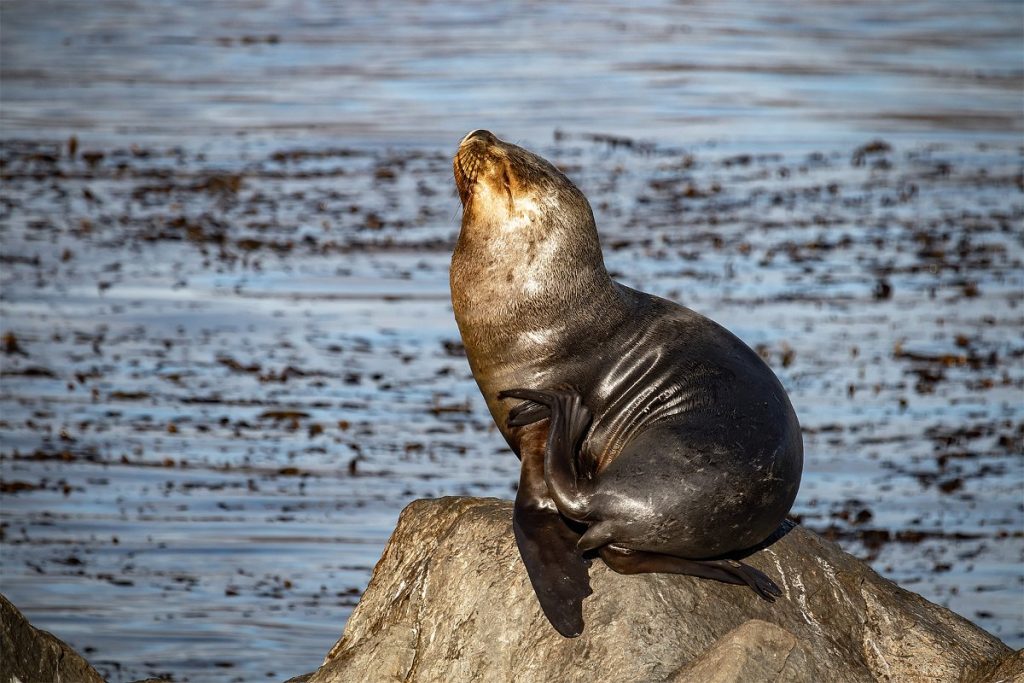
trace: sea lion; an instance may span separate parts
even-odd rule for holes
[[[474,377],[501,432],[522,463],[512,525],[517,544],[544,613],[559,633],[571,638],[583,632],[582,599],[590,593],[586,558],[596,553],[617,573],[672,572],[748,586],[769,602],[782,593],[769,577],[736,559],[765,541],[783,522],[797,494],[802,470],[802,438],[797,418],[781,383],[756,353],[722,326],[678,304],[613,282],[605,268],[592,211],[583,193],[563,174],[543,158],[479,129],[463,138],[452,166],[464,213],[450,273],[453,308]]]

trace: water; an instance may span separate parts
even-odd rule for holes
[[[433,3],[346,4],[270,1],[242,3],[4,3],[0,10],[3,231],[0,301],[4,338],[0,366],[2,590],[36,624],[66,639],[115,682],[165,673],[177,680],[282,680],[315,667],[341,630],[403,505],[417,497],[447,495],[512,496],[518,465],[494,430],[459,350],[447,292],[447,264],[460,213],[449,170],[455,143],[471,128],[488,127],[562,164],[594,203],[610,269],[625,283],[674,298],[720,321],[762,352],[787,386],[806,432],[807,471],[794,514],[895,580],[963,614],[1018,648],[1024,644],[1021,292],[1024,252],[1021,164],[1021,8],[1018,3],[784,4],[517,4],[495,8]]]
[[[938,139],[1020,136],[1022,7],[1018,2],[939,3],[675,2],[502,3],[484,8],[473,2],[395,2],[339,3],[310,0],[252,0],[221,3],[125,0],[118,2],[6,2],[3,9],[4,134],[78,135],[117,140],[142,136],[191,141],[242,132],[274,140],[292,135],[375,145],[405,143],[449,146],[472,128],[486,127],[523,141],[547,140],[555,129],[649,137],[661,142],[734,141],[750,145],[799,142],[849,144],[879,133]]]

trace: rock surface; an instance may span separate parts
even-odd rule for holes
[[[0,683],[103,683],[103,678],[72,648],[50,633],[33,627],[15,606],[0,594]]]
[[[539,608],[512,538],[510,502],[492,499],[448,498],[416,501],[405,509],[362,599],[323,665],[308,680],[312,683],[359,681],[670,681],[676,683],[734,681],[976,681],[1017,680],[1024,672],[1020,657],[994,637],[955,614],[891,583],[835,545],[798,526],[775,544],[745,560],[770,575],[786,593],[775,604],[766,603],[747,589],[683,576],[661,575],[621,576],[595,560],[590,571],[593,594],[584,601],[585,632],[577,639],[564,639],[550,627]]]

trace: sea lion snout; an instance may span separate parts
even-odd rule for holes
[[[491,132],[485,129],[475,129],[466,135],[460,142],[459,148],[474,139],[480,139],[485,142],[491,144],[498,142],[498,138]]]
[[[476,208],[492,214],[512,211],[514,200],[507,145],[487,130],[476,129],[463,138],[453,161],[454,176],[459,195],[464,207],[468,209],[471,203],[481,205]]]

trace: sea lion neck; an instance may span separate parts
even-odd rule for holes
[[[558,225],[551,222],[516,219],[514,225],[481,225],[475,222],[464,223],[453,256],[450,276],[453,302],[457,320],[470,326],[515,329],[538,327],[550,328],[565,320],[567,311],[599,306],[609,313],[616,307],[618,293],[605,268],[592,219],[585,225]],[[506,324],[510,321],[517,323],[511,327]]]

